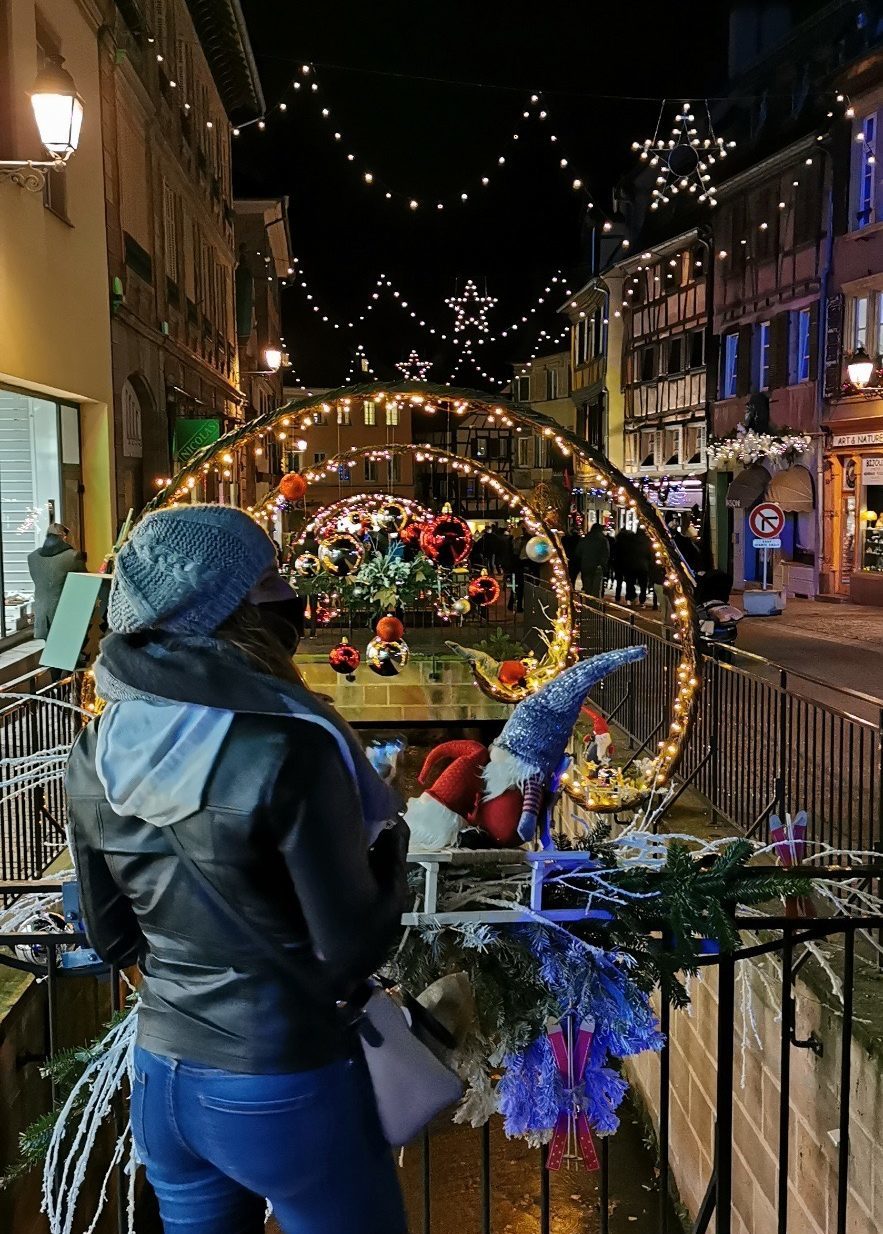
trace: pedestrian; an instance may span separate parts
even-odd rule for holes
[[[610,547],[600,523],[595,522],[578,544],[574,554],[574,563],[577,575],[581,576],[583,593],[600,599],[603,593],[604,576],[610,554]]]
[[[349,996],[388,954],[406,899],[406,827],[395,819],[401,802],[373,770],[351,729],[305,686],[291,659],[298,635],[283,615],[292,591],[277,573],[272,542],[254,521],[234,507],[195,505],[164,509],[143,519],[117,557],[109,606],[110,628],[95,668],[99,693],[109,702],[101,716],[83,730],[70,758],[67,775],[70,837],[89,942],[108,964],[142,968],[131,1103],[133,1139],[156,1195],[165,1229],[200,1234],[263,1234],[267,1199],[284,1234],[405,1234],[406,1224],[392,1157],[383,1137],[368,1072],[337,1002]],[[290,954],[290,966],[278,966],[252,942],[256,931]]]
[[[51,523],[48,528],[43,544],[28,555],[27,561],[30,576],[34,584],[34,638],[46,640],[58,606],[67,576],[72,573],[85,572],[85,559],[70,543],[70,530],[61,523]]]
[[[644,607],[650,584],[650,576],[654,555],[649,537],[643,527],[637,527],[630,545],[630,566],[627,581],[627,602],[631,604],[638,603],[639,607]]]
[[[504,548],[499,528],[496,524],[492,524],[485,530],[485,559],[489,574],[494,575],[500,572],[500,558]]]
[[[698,572],[701,566],[701,554],[697,537],[677,531],[672,534],[674,542],[685,562],[694,575]]]
[[[669,625],[670,609],[667,590],[664,585],[666,572],[664,566],[653,552],[651,561],[649,578],[653,591],[653,611],[660,611],[660,620],[663,627]]]
[[[515,556],[513,535],[508,523],[499,533],[497,544],[497,565],[504,578],[510,577],[513,571]]]
[[[530,563],[527,555],[526,548],[529,538],[521,525],[512,539],[512,576],[513,584],[508,607],[519,614],[524,612],[525,579],[528,567]]]
[[[614,555],[615,567],[614,591],[616,603],[621,603],[623,588],[627,587],[626,598],[628,600],[628,581],[631,573],[633,556],[632,549],[632,543],[634,539],[634,532],[624,526],[616,533]]]

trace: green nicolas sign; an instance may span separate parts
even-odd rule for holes
[[[175,422],[173,447],[175,459],[182,465],[186,465],[198,451],[218,440],[221,434],[220,419],[201,418],[199,419],[179,419]]]

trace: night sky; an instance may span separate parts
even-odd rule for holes
[[[234,140],[235,189],[239,195],[289,195],[292,240],[316,304],[345,322],[361,313],[383,271],[428,324],[449,334],[452,314],[443,301],[469,276],[500,299],[490,318],[492,333],[528,311],[559,266],[577,287],[584,273],[586,196],[570,188],[575,175],[583,179],[596,205],[609,212],[613,183],[635,164],[630,142],[653,134],[662,96],[692,99],[725,91],[728,6],[721,0],[681,0],[676,5],[644,2],[598,4],[557,0],[533,4],[475,0],[330,4],[242,0],[268,104],[286,101],[286,112],[273,111],[263,132],[252,126]],[[353,333],[324,324],[296,286],[283,291],[285,335],[298,378],[315,387],[343,383],[356,344],[362,342],[379,378],[397,377],[393,366],[413,348],[434,362],[429,379],[447,380],[455,351],[421,329],[385,295],[378,308]],[[481,350],[486,369],[502,378],[533,350],[539,329],[564,326],[548,309],[564,300],[556,292],[520,332]],[[522,114],[531,91],[539,91],[548,119],[525,121]],[[320,92],[311,94],[299,66],[314,63]],[[383,195],[388,188],[422,201],[419,211]],[[435,199],[456,197],[468,190],[471,202],[435,209]],[[484,384],[467,362],[459,384]],[[359,167],[373,171],[375,184],[363,184]],[[565,173],[557,165],[563,150],[570,161]],[[289,87],[294,76],[306,83],[297,93]],[[363,162],[347,162],[350,150]]]

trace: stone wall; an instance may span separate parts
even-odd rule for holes
[[[781,966],[767,960],[737,964],[733,1144],[733,1234],[777,1234],[777,1212],[781,1024],[779,1018]],[[828,980],[821,972],[808,970],[808,981],[797,981],[796,1039],[805,1041],[813,1033],[824,1045],[821,1058],[808,1049],[791,1049],[789,1188],[788,1230],[794,1234],[834,1234],[836,1227],[837,1175],[840,1105],[841,1020]],[[695,1217],[712,1174],[716,1096],[717,973],[713,967],[692,983],[691,1010],[672,1013],[670,1155],[674,1181],[685,1208]],[[883,987],[879,974],[859,961],[857,965],[856,1030],[851,1047],[849,1198],[847,1229],[850,1234],[876,1234],[883,1226],[883,1072],[873,1020]],[[628,1073],[658,1129],[659,1057],[645,1054],[629,1063]],[[743,982],[750,990],[754,1021],[743,1013]]]
[[[400,724],[404,722],[465,722],[479,720],[505,721],[511,713],[511,707],[488,699],[475,685],[469,666],[462,660],[449,656],[413,656],[399,674],[390,678],[380,677],[362,664],[354,683],[331,669],[325,655],[298,655],[297,663],[311,688],[330,697],[338,710],[349,722]]]
[[[48,1049],[47,986],[8,968],[0,968],[0,1110],[0,1175],[17,1159],[18,1135],[50,1107],[50,1083],[41,1076],[41,1063]],[[111,1016],[109,982],[84,976],[60,977],[55,1025],[57,1051],[80,1046],[94,1038]],[[46,1234],[47,1221],[40,1211],[41,1174],[38,1169],[0,1191],[0,1230],[15,1234]],[[115,1223],[112,1204],[97,1228],[97,1234],[110,1234]],[[88,1176],[86,1194],[97,1195],[98,1177]],[[104,1152],[109,1152],[110,1140],[105,1136]]]

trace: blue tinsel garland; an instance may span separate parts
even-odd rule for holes
[[[497,1094],[506,1132],[510,1136],[541,1135],[552,1130],[563,1104],[576,1099],[587,1114],[592,1128],[603,1135],[614,1132],[619,1124],[617,1110],[629,1085],[607,1064],[647,1050],[659,1050],[664,1043],[646,993],[640,989],[630,973],[634,963],[622,953],[602,951],[565,932],[540,925],[517,928],[518,938],[537,959],[539,975],[559,1003],[561,1020],[569,1016],[578,1024],[592,1018],[595,1028],[584,1084],[574,1096],[566,1093],[546,1034],[534,1040],[525,1050],[507,1055]]]

